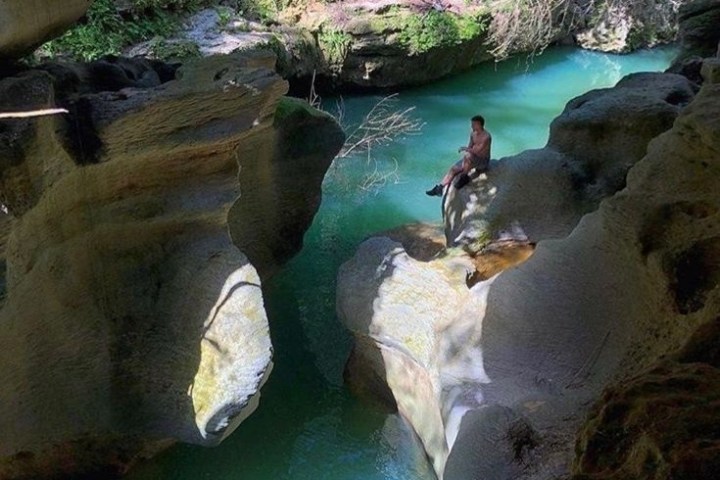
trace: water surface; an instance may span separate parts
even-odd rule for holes
[[[439,199],[425,196],[423,192],[438,181],[450,164],[458,159],[457,146],[468,144],[469,118],[482,113],[493,136],[493,158],[498,158],[545,145],[551,120],[560,113],[568,100],[591,89],[612,86],[624,75],[638,71],[657,71],[666,68],[675,51],[671,49],[658,49],[620,56],[560,48],[547,51],[530,62],[525,58],[481,66],[465,74],[399,94],[398,108],[415,107],[414,114],[426,124],[421,135],[408,137],[392,145],[374,149],[369,160],[366,155],[337,160],[325,179],[322,207],[306,237],[304,250],[263,287],[275,351],[275,369],[263,390],[259,409],[225,442],[214,450],[182,445],[141,466],[128,477],[134,480],[156,479],[279,480],[421,480],[434,478],[420,451],[409,447],[412,438],[400,419],[354,398],[342,385],[342,371],[351,341],[335,317],[335,275],[340,264],[351,256],[361,240],[372,233],[414,221],[440,221]],[[346,123],[357,122],[380,96],[353,96],[344,99]],[[332,111],[336,99],[326,99],[324,107]]]

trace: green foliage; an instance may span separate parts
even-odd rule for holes
[[[197,44],[189,40],[169,42],[165,40],[159,39],[152,42],[150,46],[150,51],[153,57],[162,60],[180,60],[190,58],[198,57],[201,55],[200,50]]]
[[[193,11],[209,3],[207,0],[132,0],[133,9],[137,10],[150,9],[168,9],[178,11]]]
[[[85,22],[70,30],[57,39],[47,43],[41,47],[43,55],[54,55],[66,53],[73,57],[85,60],[90,60],[107,53],[119,53],[122,46],[122,18],[118,15],[113,0],[96,0],[88,11]]]
[[[458,36],[461,41],[470,40],[479,36],[486,32],[489,24],[490,17],[478,14],[474,16],[470,15],[461,16],[455,19],[458,30]]]
[[[323,26],[322,30],[318,33],[318,41],[321,48],[325,54],[329,64],[334,65],[342,65],[346,57],[350,45],[352,41],[352,37],[347,32],[330,27]]]
[[[207,3],[207,0],[133,0],[131,11],[120,13],[113,0],[95,0],[83,21],[60,37],[47,43],[41,47],[40,56],[49,56],[66,55],[76,59],[89,61],[108,54],[118,54],[128,45],[158,37],[166,37],[173,34],[180,26],[179,12],[196,9]]]
[[[287,120],[292,117],[295,118],[322,117],[330,117],[330,115],[322,111],[312,107],[307,101],[292,97],[282,96],[278,104],[274,116],[274,121],[275,125]]]
[[[434,10],[422,15],[410,15],[406,16],[399,35],[400,41],[407,46],[412,54],[423,53],[437,47],[455,45],[479,36],[486,30],[486,20],[480,16],[457,15],[447,12],[439,12]]]
[[[218,16],[218,22],[219,26],[223,28],[227,26],[230,22],[233,16],[234,11],[230,8],[225,6],[221,6],[216,9]]]
[[[297,1],[289,0],[237,0],[237,7],[244,15],[253,16],[263,21],[268,21],[273,19],[285,8],[294,3],[297,4]]]

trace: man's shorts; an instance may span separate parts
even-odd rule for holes
[[[490,158],[481,158],[471,154],[470,160],[471,168],[475,169],[479,172],[483,172],[487,170],[489,163]],[[462,169],[463,165],[463,160],[462,158],[457,162],[456,162],[454,166],[457,169]]]

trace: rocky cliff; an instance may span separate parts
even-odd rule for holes
[[[554,43],[576,44],[583,48],[614,52],[625,52],[674,40],[677,32],[679,6],[686,0],[660,0],[648,2],[622,2],[599,0],[577,0],[514,2],[499,0],[470,2],[461,0],[427,1],[348,0],[341,2],[289,2],[253,8],[254,2],[248,2],[241,12],[229,8],[207,9],[190,18],[185,29],[176,37],[161,41],[151,40],[129,50],[134,54],[163,56],[226,53],[237,49],[273,51],[278,57],[278,71],[306,94],[311,79],[315,79],[319,89],[364,89],[395,88],[426,83],[467,69],[482,62],[503,59],[513,54],[537,52]]]
[[[681,47],[679,58],[685,58],[691,56],[707,57],[715,55],[718,51],[718,44],[720,40],[720,32],[717,27],[720,22],[720,0],[699,0],[683,5],[679,13],[679,39]]]
[[[702,346],[712,341],[705,326],[671,363],[653,368],[658,359],[681,348],[698,327],[718,317],[718,183],[720,151],[720,89],[712,82],[715,60],[707,61],[706,82],[694,101],[691,83],[675,75],[631,76],[612,90],[591,93],[570,102],[564,113],[554,122],[547,148],[502,160],[473,184],[447,196],[447,242],[464,247],[439,251],[430,259],[405,248],[405,243],[378,236],[363,243],[354,258],[342,267],[338,279],[338,315],[356,338],[348,375],[390,401],[415,429],[441,479],[548,479],[570,474],[575,436],[591,406],[611,383],[621,381],[597,404],[577,443],[576,480],[622,478],[707,478],[700,473],[715,471],[717,436],[701,424],[715,423],[717,388],[711,351]],[[465,283],[494,238],[524,240],[541,240],[532,255],[514,255],[525,262],[480,282]],[[647,414],[660,405],[667,414],[660,425]]]
[[[0,461],[1,478],[56,476],[105,478],[124,471],[133,459],[176,441],[215,446],[258,406],[259,390],[271,370],[272,351],[260,282],[301,247],[303,234],[319,205],[321,178],[345,138],[334,120],[302,103],[282,98],[288,84],[274,73],[272,56],[234,56],[200,58],[177,69],[159,62],[111,58],[90,64],[49,64],[0,80],[0,112],[65,107],[69,114],[2,121],[0,128],[0,200],[9,213],[0,220],[10,231],[2,236],[6,297],[0,315],[0,376],[3,380]]]

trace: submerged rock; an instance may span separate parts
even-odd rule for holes
[[[0,111],[64,106],[68,115],[4,121],[0,132],[0,200],[10,213],[10,232],[2,254],[7,263],[7,297],[0,313],[0,374],[4,385],[0,397],[3,410],[0,473],[3,478],[88,475],[105,478],[123,472],[134,459],[175,441],[215,446],[258,406],[259,390],[270,372],[272,351],[260,282],[301,247],[303,234],[318,207],[322,177],[344,138],[333,119],[297,102],[281,99],[288,85],[272,71],[272,57],[223,56],[198,59],[170,72],[141,60],[103,61],[113,73],[98,83],[93,65],[53,65],[0,80]],[[130,78],[135,85],[111,90],[105,82]]]
[[[409,258],[399,243],[377,238],[365,241],[354,258],[341,268],[338,279],[338,314],[357,339],[355,347],[377,360],[366,365],[355,363],[386,383],[400,411],[415,428],[440,478],[548,479],[570,474],[575,434],[592,404],[610,383],[623,381],[607,398],[620,403],[652,387],[653,378],[626,381],[653,366],[660,357],[679,349],[698,326],[718,317],[720,301],[718,250],[720,203],[717,180],[720,169],[720,91],[717,84],[706,84],[690,105],[680,110],[693,94],[688,82],[676,76],[630,76],[614,92],[589,94],[570,103],[568,111],[554,124],[549,175],[566,177],[564,194],[545,204],[544,189],[528,195],[528,189],[554,184],[544,177],[543,164],[519,157],[498,163],[495,179],[524,178],[514,186],[497,180],[492,209],[483,196],[491,188],[467,188],[470,200],[458,209],[459,225],[448,241],[463,235],[477,239],[471,230],[486,220],[512,232],[516,219],[532,239],[553,236],[559,239],[539,242],[533,255],[526,262],[467,288],[460,272],[464,264],[446,252],[425,263]],[[638,410],[621,445],[638,445],[631,452],[658,451],[653,445],[665,445],[651,458],[682,458],[685,474],[712,471],[715,443],[684,445],[663,440],[681,422],[670,419],[646,441],[640,433],[647,418]],[[692,364],[668,370],[668,388],[677,374],[679,397],[691,402],[677,410],[680,419],[696,418],[698,425],[718,413],[702,399],[715,398],[714,376],[684,384],[682,379],[710,372],[709,367]],[[611,462],[615,443],[603,438],[605,421],[617,421],[597,412],[600,419],[589,424],[579,447],[578,478],[636,478],[634,469],[618,468],[618,476],[593,476]],[[642,141],[664,126],[673,127],[650,142],[644,158]],[[627,157],[608,141],[619,139],[624,129]],[[698,361],[700,349],[688,347],[682,354],[687,361]],[[508,175],[521,164],[527,169],[524,177]],[[581,218],[583,208],[590,209],[606,195],[596,211]],[[697,470],[689,470],[693,458],[702,459]],[[695,429],[686,429],[683,438],[696,436]],[[634,163],[622,191],[624,172]],[[693,385],[703,385],[703,392],[691,392]],[[648,470],[662,465],[644,462]],[[605,116],[607,124],[594,122]],[[465,221],[473,214],[478,222]]]

